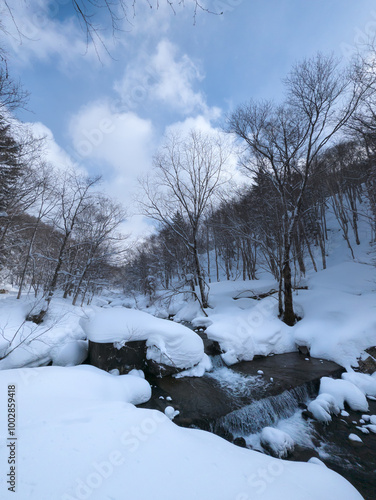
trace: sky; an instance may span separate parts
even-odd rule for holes
[[[141,196],[137,179],[152,169],[152,156],[162,144],[164,135],[174,128],[186,132],[193,128],[209,131],[224,126],[227,115],[239,105],[251,99],[283,99],[283,79],[295,63],[318,52],[331,53],[348,61],[358,44],[376,33],[376,6],[374,0],[205,0],[205,4],[214,14],[199,11],[194,19],[193,0],[185,0],[185,7],[176,6],[175,14],[164,0],[159,0],[159,9],[150,8],[147,0],[137,0],[135,16],[130,10],[127,21],[121,21],[122,30],[113,35],[103,11],[94,20],[101,28],[101,41],[87,42],[70,0],[15,0],[11,2],[13,19],[0,0],[1,22],[5,29],[0,43],[6,51],[11,77],[19,79],[30,95],[27,110],[18,110],[17,117],[24,122],[30,123],[36,135],[46,136],[46,158],[60,167],[72,165],[94,175],[102,175],[102,189],[128,207],[128,212],[135,215],[137,197]],[[137,215],[129,219],[127,231],[137,235],[147,232],[148,223]]]

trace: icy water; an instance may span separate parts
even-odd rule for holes
[[[266,426],[273,426],[290,434],[296,445],[288,460],[306,461],[312,457],[317,457],[329,467],[348,479],[360,492],[366,500],[376,500],[376,434],[364,435],[356,429],[362,414],[351,411],[349,417],[334,418],[332,423],[326,426],[311,420],[307,421],[302,416],[302,410],[308,402],[317,395],[320,378],[324,376],[340,377],[343,370],[336,364],[322,360],[306,357],[297,353],[292,353],[263,358],[236,364],[229,368],[223,365],[220,356],[212,356],[214,370],[200,378],[180,378],[167,377],[160,379],[152,378],[153,395],[150,401],[140,406],[157,409],[164,411],[164,407],[171,405],[181,413],[173,420],[177,425],[199,428],[213,432],[231,441],[265,453],[261,445],[259,433]],[[355,432],[362,438],[363,443],[354,443],[348,439],[349,434]],[[370,414],[376,414],[376,401],[370,401]]]

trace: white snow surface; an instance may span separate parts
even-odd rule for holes
[[[89,318],[81,321],[82,326],[90,341],[101,343],[117,343],[119,347],[130,341],[146,340],[147,352],[147,358],[167,365],[185,369],[190,368],[200,363],[204,356],[204,347],[202,339],[190,329],[180,324],[168,320],[157,318],[142,311],[120,307],[96,309]]]
[[[325,423],[329,423],[332,419],[331,414],[339,415],[340,411],[340,407],[338,406],[336,398],[331,394],[325,393],[323,392],[318,395],[318,397],[309,404],[307,408],[313,415],[315,419]]]
[[[250,499],[277,500],[284,498],[291,500],[318,500],[333,498],[342,498],[348,500],[361,500],[361,495],[343,478],[329,469],[308,463],[286,462],[249,450],[239,448],[210,433],[178,427],[160,412],[135,408],[131,403],[143,401],[150,395],[150,386],[141,378],[128,375],[114,376],[92,367],[49,367],[0,371],[0,394],[7,394],[9,384],[15,384],[18,415],[16,428],[17,478],[16,495],[2,485],[1,499],[55,500],[78,500],[83,498],[121,500],[128,498],[135,500],[153,499],[158,500],[209,500]],[[0,448],[0,463],[7,464],[8,449],[5,445],[7,422],[7,401],[4,396],[0,401],[0,424],[3,444]]]
[[[38,366],[45,365],[51,362],[59,366],[80,364],[85,358],[87,351],[87,343],[85,339],[85,334],[79,323],[85,311],[81,308],[72,306],[68,301],[55,297],[42,324],[38,325],[25,319],[31,311],[36,311],[40,305],[40,301],[26,295],[17,300],[14,291],[8,295],[0,295],[0,359],[0,370],[13,368]]]
[[[347,372],[342,374],[342,379],[343,379],[352,383],[356,386],[367,396],[371,396],[376,397],[376,377],[367,374],[351,372]]]
[[[329,394],[334,398],[336,406],[341,410],[343,410],[345,401],[353,411],[368,411],[369,407],[365,394],[359,388],[349,381],[341,379],[334,379],[327,377],[322,377],[320,383],[319,395],[324,394]]]
[[[363,442],[361,438],[355,434],[353,433],[352,432],[349,436],[349,439],[352,441],[361,443]]]
[[[206,332],[209,338],[218,341],[224,351],[223,360],[230,365],[242,360],[252,360],[255,355],[277,354],[296,351],[296,344],[307,346],[312,356],[334,361],[348,369],[357,365],[357,359],[365,349],[376,344],[376,308],[375,303],[376,275],[375,268],[367,263],[347,261],[341,262],[332,261],[331,267],[317,273],[311,272],[307,280],[308,290],[300,290],[294,294],[295,311],[303,318],[295,325],[289,328],[278,317],[276,295],[259,300],[245,298],[248,290],[250,296],[260,290],[275,289],[276,283],[263,279],[254,281],[217,283],[211,284],[210,301],[212,308],[207,310],[208,318],[200,316],[193,320],[194,325],[207,327]],[[233,299],[240,294],[243,298],[239,300]]]
[[[280,458],[284,458],[293,450],[295,445],[294,441],[289,434],[279,429],[271,427],[265,427],[261,432],[260,440],[262,445],[266,446],[272,450],[274,454]]]

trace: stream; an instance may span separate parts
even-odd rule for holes
[[[169,405],[180,412],[173,420],[177,425],[210,431],[240,446],[267,453],[260,443],[259,433],[266,426],[276,427],[290,434],[295,442],[294,451],[288,456],[287,460],[306,461],[316,456],[330,468],[338,472],[352,483],[367,500],[376,500],[376,434],[363,434],[356,429],[362,414],[346,408],[350,416],[336,416],[328,426],[303,416],[306,404],[317,396],[321,377],[326,376],[338,378],[344,370],[333,362],[307,357],[298,353],[289,353],[260,358],[226,367],[219,355],[211,355],[214,370],[199,378],[149,377],[152,388],[152,399],[139,407],[163,410]],[[348,439],[349,433],[357,433],[364,443],[353,442]],[[376,414],[376,401],[370,400],[370,414]]]

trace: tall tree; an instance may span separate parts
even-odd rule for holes
[[[220,135],[208,135],[197,131],[191,131],[187,136],[171,135],[167,138],[163,147],[154,159],[154,174],[141,183],[145,194],[145,200],[140,203],[145,215],[162,223],[178,236],[191,254],[194,264],[194,268],[199,288],[201,304],[203,308],[208,307],[208,288],[205,282],[203,269],[200,262],[198,242],[200,230],[207,210],[223,182],[223,175],[229,156],[229,151]],[[176,223],[176,213],[182,214],[188,226]]]
[[[253,172],[259,171],[269,176],[279,196],[282,211],[283,253],[281,277],[284,295],[283,321],[292,326],[296,320],[293,305],[291,264],[292,248],[301,217],[305,193],[314,163],[319,155],[348,121],[357,109],[362,98],[372,90],[369,75],[364,76],[365,70],[360,65],[341,72],[338,64],[333,58],[319,55],[295,65],[285,81],[287,96],[286,101],[279,105],[270,102],[258,103],[253,102],[239,107],[229,118],[228,130],[234,133],[246,143],[250,154],[247,168]]]

